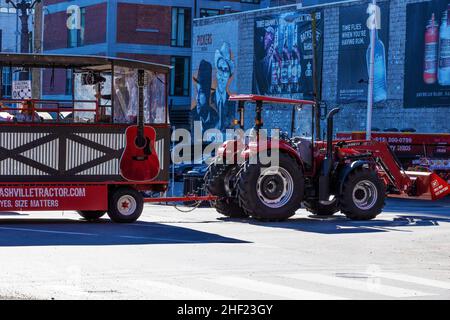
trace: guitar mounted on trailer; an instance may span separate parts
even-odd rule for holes
[[[160,163],[155,148],[156,133],[154,128],[149,126],[144,126],[144,97],[145,75],[144,70],[138,70],[138,86],[139,92],[138,115],[137,125],[128,127],[125,134],[126,136],[126,146],[120,161],[120,173],[124,179],[131,181],[137,181],[141,182],[150,181],[158,176],[160,169]]]

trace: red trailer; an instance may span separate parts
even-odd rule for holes
[[[392,132],[373,132],[372,135],[375,141],[388,143],[388,144],[405,169],[418,170],[433,171],[437,173],[444,179],[450,183],[450,134],[441,133],[431,134],[414,133]],[[337,134],[337,140],[361,140],[365,139],[366,132],[341,132]]]
[[[95,220],[107,213],[115,222],[134,222],[142,213],[144,200],[141,191],[163,192],[167,189],[169,178],[169,150],[170,128],[167,109],[167,86],[170,67],[151,63],[106,57],[18,54],[0,54],[0,68],[10,68],[13,73],[35,70],[41,73],[43,93],[54,92],[56,88],[64,87],[66,78],[72,79],[72,92],[56,99],[49,96],[38,99],[5,99],[0,93],[0,211],[77,210],[80,215],[89,220]]]

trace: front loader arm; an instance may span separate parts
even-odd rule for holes
[[[415,172],[403,170],[400,164],[397,160],[394,154],[387,143],[364,140],[340,142],[336,144],[340,149],[340,153],[345,157],[347,155],[351,157],[360,154],[365,154],[369,157],[376,163],[379,170],[388,177],[389,183],[392,186],[399,192],[398,196],[402,197],[429,200],[438,200],[450,194],[450,185],[436,174],[427,172]]]
[[[345,157],[347,155],[350,157],[354,157],[355,155],[362,154],[373,159],[373,160],[388,178],[391,185],[400,192],[404,192],[407,193],[413,187],[413,181],[404,171],[399,163],[396,159],[387,143],[365,140],[354,140],[356,141],[338,142],[337,145],[340,149],[341,154]]]

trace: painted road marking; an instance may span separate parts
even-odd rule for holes
[[[147,281],[142,281],[136,282],[136,285],[132,287],[139,290],[145,289],[145,291],[150,291],[147,289],[151,289],[151,292],[148,292],[159,296],[162,295],[169,297],[172,299],[202,300],[229,300],[232,298],[224,296],[211,293],[207,292],[200,291],[176,285],[155,281],[145,280]]]
[[[416,297],[423,296],[430,296],[434,294],[392,286],[382,284],[377,282],[377,278],[370,278],[371,281],[366,282],[352,279],[342,278],[321,274],[293,274],[289,275],[282,275],[284,277],[326,285],[359,291],[364,291],[376,294],[398,298]]]
[[[69,232],[57,231],[38,229],[19,228],[1,227],[0,228],[0,229],[5,230],[17,231],[34,232],[42,233],[57,234],[77,235],[90,236],[98,236],[98,234],[85,233],[75,232]]]
[[[450,282],[446,282],[442,281],[429,279],[413,276],[401,274],[394,273],[380,272],[381,273],[376,273],[372,275],[376,276],[389,279],[412,283],[421,285],[433,287],[450,290]]]
[[[221,277],[216,279],[208,279],[208,281],[223,285],[251,291],[290,299],[307,300],[313,300],[317,299],[322,300],[341,300],[346,299],[339,296],[324,294],[316,292],[299,289],[286,286],[282,285],[273,284],[265,282],[253,280],[237,277]]]

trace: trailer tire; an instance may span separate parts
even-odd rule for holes
[[[307,211],[315,215],[320,216],[331,216],[340,211],[339,204],[339,202],[337,198],[333,200],[326,204],[324,204],[317,200],[305,201],[303,203]]]
[[[238,196],[240,205],[245,211],[249,215],[258,220],[265,221],[283,221],[293,216],[300,207],[304,194],[304,184],[303,171],[295,159],[284,153],[280,153],[279,164],[278,168],[272,167],[268,168],[258,164],[246,163],[240,172],[238,185],[239,189]]]
[[[141,216],[143,209],[143,205],[144,203],[142,194],[134,189],[130,188],[120,188],[113,191],[110,195],[109,200],[109,204],[108,215],[113,222],[120,223],[130,223],[134,222]]]
[[[379,178],[376,171],[360,167],[351,172],[347,177],[343,184],[342,193],[339,200],[340,204],[341,212],[347,216],[350,220],[370,220],[375,218],[382,212],[385,202],[385,185]]]
[[[83,218],[88,221],[96,221],[98,220],[106,214],[106,211],[77,211],[78,214]]]

